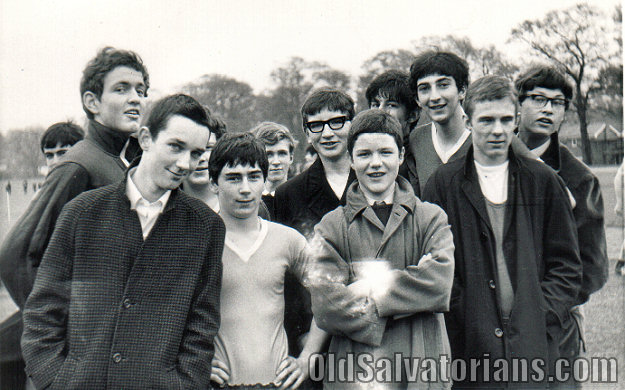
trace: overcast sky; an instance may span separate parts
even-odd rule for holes
[[[74,0],[0,0],[0,127],[2,131],[30,126],[46,126],[70,118],[82,124],[84,116],[80,103],[79,84],[82,69],[100,48],[108,45],[138,51],[149,69],[152,88],[167,93],[205,74],[221,73],[249,83],[257,92],[271,88],[270,72],[293,56],[325,62],[331,66],[358,76],[362,62],[383,50],[412,47],[411,42],[428,35],[446,35],[467,36],[478,46],[494,44],[503,51],[511,51],[505,45],[511,29],[524,20],[541,18],[547,11],[574,6],[575,0],[448,0],[431,1],[403,0],[227,0],[104,0],[96,1]],[[593,0],[587,1],[612,13],[619,0]]]

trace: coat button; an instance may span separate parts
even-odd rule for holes
[[[495,281],[493,280],[489,280],[488,284],[490,289],[495,289],[496,287]]]
[[[123,306],[127,309],[129,309],[132,305],[132,301],[131,303],[130,299],[126,298],[123,302]]]
[[[480,237],[481,241],[487,241],[488,239],[488,234],[486,232],[482,231],[481,233],[480,231]]]
[[[114,353],[113,355],[113,359],[114,363],[120,363],[122,360],[122,355],[119,353]]]
[[[503,330],[499,328],[496,328],[494,334],[495,332],[495,336],[499,338],[503,337]]]

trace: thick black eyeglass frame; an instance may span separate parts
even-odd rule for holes
[[[322,132],[326,124],[333,130],[339,130],[343,128],[345,123],[349,119],[345,116],[341,116],[339,117],[331,118],[325,121],[312,121],[304,123],[304,127],[313,133],[318,133]],[[312,128],[317,128],[319,126],[316,130]]]
[[[531,100],[538,108],[542,108],[546,106],[550,101],[553,108],[565,108],[568,104],[568,100],[565,98],[550,98],[541,94],[526,94],[525,96]],[[542,103],[538,100],[541,100],[544,99]]]

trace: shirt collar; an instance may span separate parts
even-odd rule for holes
[[[551,143],[551,139],[549,137],[543,144],[531,150],[536,156],[540,158],[547,150],[549,147]]]
[[[138,204],[153,205],[159,205],[159,212],[163,211],[171,194],[171,190],[166,191],[159,199],[154,202],[150,202],[144,198],[136,186],[132,178],[132,174],[135,172],[136,168],[131,168],[128,172],[127,185],[127,189],[126,193],[130,202],[130,206],[131,210],[136,210],[138,205]]]
[[[388,205],[392,204],[393,203],[394,191],[395,193],[394,189],[389,195],[381,201]],[[373,199],[369,197],[363,192],[363,194],[365,197],[369,206],[373,206],[376,201]]]

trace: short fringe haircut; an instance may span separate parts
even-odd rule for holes
[[[518,103],[517,94],[510,80],[502,76],[488,75],[480,78],[469,85],[464,102],[464,110],[467,116],[471,118],[475,107],[475,103],[482,102],[494,101],[509,98],[515,106],[515,112],[518,112]]]
[[[209,160],[209,176],[216,184],[223,167],[227,165],[233,167],[239,164],[244,165],[255,166],[257,163],[262,172],[264,179],[266,179],[268,171],[268,161],[264,144],[251,133],[248,132],[244,133],[227,133],[223,135],[215,145],[211,153]]]
[[[292,155],[296,146],[296,142],[286,126],[273,122],[267,121],[260,123],[249,131],[258,139],[262,141],[265,145],[272,146],[283,140],[287,140],[289,147],[289,151]]]
[[[391,135],[394,139],[400,152],[403,145],[402,132],[402,128],[399,122],[387,112],[379,109],[369,109],[359,113],[354,119],[348,134],[348,142],[347,146],[349,154],[351,155],[353,151],[354,145],[357,139],[361,134],[370,133],[379,133]]]

